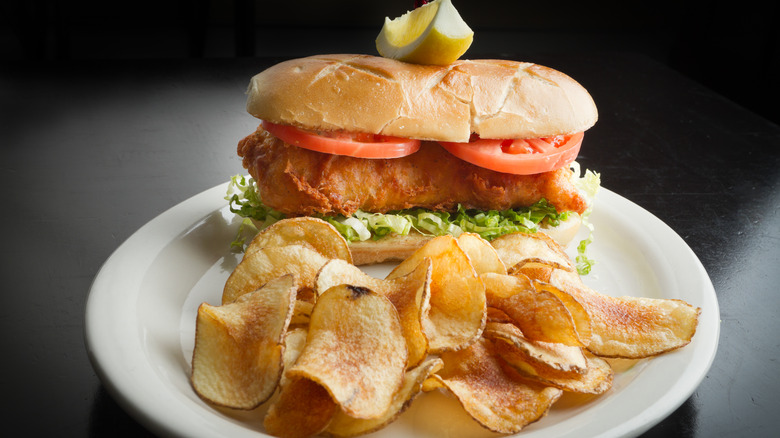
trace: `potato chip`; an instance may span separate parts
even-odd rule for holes
[[[495,352],[509,364],[523,374],[541,382],[570,392],[600,394],[608,390],[611,386],[614,373],[610,365],[605,361],[578,347],[566,346],[562,344],[529,341],[515,326],[508,324],[488,324],[484,333],[485,337],[494,341]]]
[[[554,266],[558,266],[567,270],[575,270],[574,264],[566,253],[565,249],[544,233],[525,233],[519,232],[501,236],[491,241],[491,245],[495,248],[499,256],[507,268],[511,271],[516,265],[530,261],[540,262],[541,261]]]
[[[573,376],[565,374],[556,375],[556,373],[538,373],[537,378],[542,382],[559,388],[565,391],[588,394],[602,394],[609,390],[612,386],[614,375],[614,371],[610,363],[586,350],[584,352],[587,362],[587,366],[584,372]]]
[[[567,266],[562,265],[538,259],[527,259],[518,263],[508,270],[509,275],[524,275],[528,277],[542,282],[549,283],[553,271],[557,269],[569,270]]]
[[[423,322],[427,317],[429,310],[430,284],[431,279],[432,263],[427,257],[416,269],[407,275],[389,280],[375,278],[366,274],[358,268],[341,260],[332,260],[325,264],[317,275],[315,282],[317,291],[321,293],[333,286],[344,284],[349,284],[368,288],[388,298],[397,310],[402,324],[404,337],[407,343],[408,353],[408,366],[412,367],[420,363],[428,353],[428,341],[423,331]]]
[[[522,377],[497,356],[490,341],[482,338],[469,347],[459,351],[441,353],[444,367],[434,375],[459,401],[464,408],[475,420],[488,429],[500,433],[516,433],[529,424],[542,418],[562,393],[560,389],[544,386]]]
[[[423,325],[424,331],[429,343],[429,351],[433,353],[464,348],[472,343],[480,336],[486,320],[486,304],[484,286],[474,270],[468,257],[452,236],[440,236],[432,239],[400,264],[388,275],[387,279],[402,277],[410,273],[427,257],[431,259],[433,268],[431,278],[430,311]]]
[[[312,309],[313,309],[313,302],[300,299],[297,299],[295,303],[293,315],[289,326],[295,326],[308,325]]]
[[[327,390],[317,383],[304,378],[294,378],[282,388],[278,399],[270,407],[264,419],[263,424],[266,432],[279,438],[303,438],[319,434],[324,431],[338,410],[338,406],[332,399]]]
[[[497,322],[514,323],[514,320],[502,310],[498,309],[494,307],[488,307],[487,312],[487,323],[489,324],[492,322]],[[485,290],[487,291],[487,287]]]
[[[565,304],[554,294],[544,290],[538,290],[530,279],[524,276],[516,276],[493,274],[485,274],[480,277],[484,282],[488,306],[499,310],[511,319],[529,339],[541,341],[561,343],[574,346],[583,346],[587,343],[578,332],[578,328],[572,315]]]
[[[299,288],[297,295],[297,300],[302,303],[306,303],[312,306],[316,302],[317,294],[313,287],[313,284],[308,284],[314,281],[307,278],[307,286],[305,287]],[[307,306],[301,304],[300,309],[302,314],[305,314],[305,310]],[[306,274],[309,274],[308,269]],[[315,276],[316,279],[316,273]]]
[[[579,338],[583,345],[587,346],[590,344],[592,332],[591,328],[590,315],[581,303],[581,302],[569,293],[550,284],[533,280],[532,282],[537,291],[541,293],[546,292],[556,296],[566,307],[573,319]],[[562,272],[569,272],[567,271],[559,271]]]
[[[308,333],[308,329],[301,327],[297,327],[288,330],[285,335],[284,340],[284,350],[282,358],[283,370],[287,370],[296,362],[298,357],[303,349],[305,345]],[[283,371],[279,384],[282,387],[286,385],[289,381]]]
[[[468,256],[474,268],[478,275],[485,273],[507,274],[507,269],[494,247],[486,240],[474,233],[464,233],[459,236],[457,241],[459,245]]]
[[[424,380],[421,390],[424,392],[428,392],[433,391],[439,389],[445,389],[445,387],[440,380],[432,376],[431,376]]]
[[[579,373],[584,371],[588,365],[582,347],[570,346],[559,343],[553,343],[538,341],[532,341],[524,336],[521,330],[513,324],[499,323],[488,323],[482,336],[494,341],[504,341],[494,344],[498,347],[503,347],[502,343],[506,343],[512,349],[496,350],[505,358],[505,352],[521,357],[523,361],[528,363],[532,366],[548,368],[557,371],[571,373]]]
[[[298,217],[281,220],[260,231],[252,240],[245,250],[245,257],[260,249],[270,247],[278,247],[292,245],[302,245],[314,250],[328,258],[337,258],[352,263],[351,253],[346,240],[331,224],[321,219],[310,217]]]
[[[388,411],[395,393],[402,384],[407,361],[407,348],[398,314],[389,299],[366,288],[348,285],[339,285],[331,288],[320,295],[313,309],[306,344],[297,361],[285,374],[290,379],[297,377],[307,378],[322,385],[345,413],[352,417],[368,419],[380,417]]]
[[[432,262],[429,258],[425,258],[410,274],[385,281],[395,283],[398,287],[383,294],[391,301],[397,310],[402,324],[404,336],[407,342],[408,358],[407,367],[417,366],[425,359],[429,350],[429,341],[424,331],[423,325],[428,321],[430,310],[430,301],[432,274]]]
[[[515,321],[503,311],[499,309],[488,306],[487,309],[487,318],[486,320],[488,324],[492,322],[493,323],[512,323]],[[487,287],[486,290],[487,293]]]
[[[680,300],[672,299],[657,299],[638,297],[613,297],[599,293],[585,286],[577,274],[560,270],[555,270],[550,281],[569,294],[585,308],[589,315],[592,331],[592,336],[588,349],[598,356],[622,358],[641,358],[653,356],[685,346],[690,342],[696,330],[700,309]]]
[[[383,415],[374,419],[357,419],[340,412],[336,414],[327,429],[325,434],[338,437],[347,437],[365,434],[381,429],[396,419],[412,402],[422,391],[423,385],[430,375],[439,370],[443,364],[441,358],[429,357],[422,363],[406,372],[403,384],[394,397],[389,410]]]
[[[270,280],[286,274],[295,274],[299,289],[313,288],[313,282],[317,272],[330,259],[313,250],[300,245],[286,245],[288,246],[263,248],[245,256],[228,278],[223,291],[222,300],[223,304],[231,303],[241,296],[256,289]]]
[[[221,306],[214,306],[204,303],[199,307],[196,324],[195,348],[193,353],[191,381],[196,392],[205,399],[219,405],[242,409],[253,409],[272,395],[280,378],[282,370],[283,338],[293,311],[297,286],[292,275],[287,275],[271,281],[256,291],[244,295],[233,303]]]

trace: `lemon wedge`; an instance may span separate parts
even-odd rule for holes
[[[465,22],[452,4],[450,0],[435,0],[392,20],[386,17],[384,25],[376,40],[376,47],[381,56],[412,63],[423,64],[446,65],[453,62],[466,52],[473,40],[473,31]]]

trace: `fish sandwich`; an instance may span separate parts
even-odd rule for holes
[[[561,72],[535,64],[503,60],[461,60],[447,66],[416,65],[369,55],[322,55],[281,62],[254,76],[248,88],[247,111],[262,121],[256,131],[239,142],[238,153],[252,180],[234,179],[238,193],[231,198],[231,208],[262,228],[284,217],[315,216],[331,222],[348,240],[355,264],[369,264],[406,257],[434,235],[476,233],[488,240],[511,232],[544,232],[566,246],[574,237],[591,207],[599,176],[589,171],[580,175],[575,164],[585,133],[598,119],[594,101],[582,85]]]

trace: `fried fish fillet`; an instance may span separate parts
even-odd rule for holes
[[[516,175],[496,172],[470,164],[450,154],[435,142],[423,142],[419,151],[405,157],[393,159],[366,159],[321,153],[286,144],[266,131],[261,127],[238,143],[238,155],[243,158],[243,165],[256,181],[261,198],[265,204],[288,215],[350,215],[359,210],[382,213],[395,210],[418,207],[441,211],[454,211],[459,204],[468,209],[501,210],[531,205],[543,198],[550,202],[560,212],[565,211],[584,212],[588,206],[585,197],[573,186],[568,168],[534,175]]]

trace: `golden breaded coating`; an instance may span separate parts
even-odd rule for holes
[[[259,127],[257,131],[240,141],[237,154],[243,158],[243,164],[257,183],[261,198],[266,205],[289,215],[341,214],[350,215],[359,209],[371,212],[383,212],[418,207],[442,211],[454,211],[459,204],[468,209],[501,210],[531,205],[545,197],[559,211],[585,212],[587,201],[573,185],[567,168],[534,175],[516,175],[496,172],[470,164],[452,155],[435,142],[423,142],[419,151],[406,157],[391,159],[367,159],[316,152],[287,144]]]

